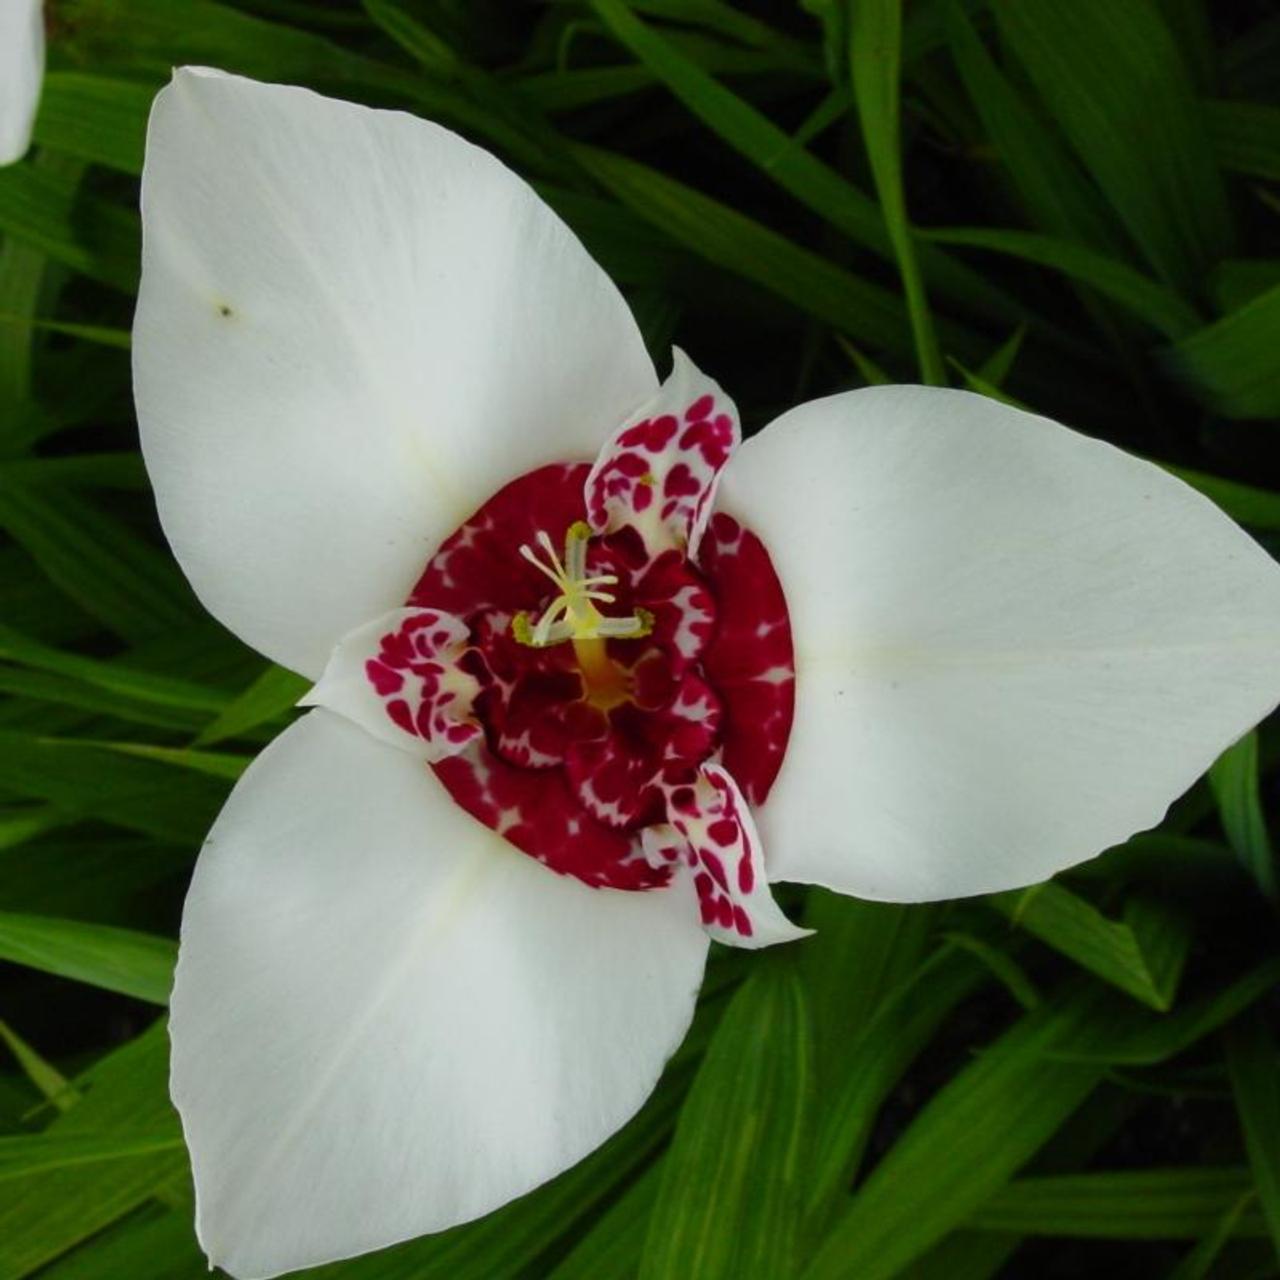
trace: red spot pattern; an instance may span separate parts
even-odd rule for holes
[[[695,553],[719,476],[741,436],[735,408],[727,399],[718,404],[713,394],[703,393],[689,403],[623,426],[606,446],[587,481],[586,494],[589,521],[596,532],[607,533],[629,525],[640,530],[650,550],[691,548]]]
[[[698,768],[668,771],[668,824],[649,828],[644,837],[645,851],[653,865],[671,867],[673,874],[687,877],[697,897],[702,924],[715,939],[738,945],[761,945],[794,937],[803,932],[792,927],[773,902],[764,874],[760,844],[745,801],[729,774],[717,764],[705,763]]]
[[[718,512],[710,521],[699,555],[703,576],[716,602],[717,624],[713,640],[701,658],[704,674],[720,695],[725,710],[722,737],[723,763],[752,806],[763,804],[781,766],[794,714],[794,658],[786,600],[772,563],[761,541],[732,517]]]
[[[671,821],[694,827],[705,815],[705,762],[724,746],[733,708],[705,665],[708,655],[721,651],[718,591],[723,584],[739,612],[759,567],[764,548],[745,557],[721,547],[715,582],[674,548],[654,553],[631,526],[591,540],[586,558],[589,574],[612,573],[619,579],[607,612],[622,616],[643,608],[654,618],[650,635],[634,640],[611,640],[606,651],[626,679],[625,697],[592,701],[571,642],[538,649],[516,642],[511,630],[517,611],[537,617],[555,590],[517,551],[544,530],[559,545],[569,525],[583,518],[587,466],[566,464],[540,468],[508,484],[452,535],[427,565],[408,604],[455,615],[468,628],[469,646],[460,665],[480,686],[473,707],[482,729],[461,751],[431,766],[458,803],[517,847],[553,869],[598,887],[643,890],[668,883],[678,859],[651,856],[651,834]],[[727,886],[741,899],[741,832],[727,808],[712,839],[724,839],[718,872],[701,868],[722,894]],[[631,428],[658,448],[709,419],[695,413],[687,424],[658,417]],[[748,744],[745,713],[739,708],[735,750],[744,760],[760,749],[779,759],[786,742]],[[380,659],[367,674],[386,689],[397,669]],[[739,663],[755,671],[737,645]],[[668,827],[679,846],[686,837]]]
[[[365,675],[381,699],[388,717],[407,734],[421,739],[442,752],[456,751],[482,736],[482,730],[471,715],[471,703],[462,688],[470,689],[470,682],[455,680],[460,653],[469,641],[469,630],[456,619],[427,608],[406,617],[397,630],[381,637],[376,656],[365,661]]]

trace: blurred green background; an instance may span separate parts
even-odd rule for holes
[[[245,649],[201,612],[160,538],[135,440],[127,337],[138,270],[137,184],[149,101],[174,64],[206,64],[436,118],[498,153],[539,188],[625,290],[662,370],[675,339],[735,396],[751,429],[798,400],[878,380],[946,382],[1021,403],[1171,467],[1268,543],[1280,527],[1280,10],[1268,0],[948,0],[725,3],[721,0],[333,0],[51,0],[48,74],[32,154],[0,175],[0,1134],[0,1280],[176,1280],[208,1274],[193,1237],[186,1159],[166,1093],[165,1006],[183,890],[203,834],[236,775],[287,719],[303,684]],[[308,1274],[346,1280],[774,1278],[1267,1277],[1280,1272],[1280,973],[1276,869],[1267,829],[1280,741],[1267,725],[1230,751],[1161,826],[1046,887],[946,906],[895,908],[799,891],[787,901],[819,934],[773,953],[715,955],[694,1030],[641,1115],[581,1166],[477,1224]]]

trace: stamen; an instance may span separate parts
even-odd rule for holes
[[[616,604],[616,594],[599,588],[617,585],[618,575],[605,573],[588,576],[586,571],[587,549],[593,531],[585,521],[577,521],[566,530],[563,562],[559,557],[549,535],[540,529],[535,536],[536,550],[528,544],[521,544],[519,554],[555,585],[558,593],[535,624],[524,611],[512,620],[512,634],[519,643],[541,648],[565,640],[586,641],[606,638],[635,638],[650,634],[653,618],[641,609],[628,618],[609,618],[601,614],[596,604]]]

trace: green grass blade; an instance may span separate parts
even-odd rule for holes
[[[616,154],[595,148],[578,147],[573,151],[584,167],[623,203],[679,241],[716,264],[764,286],[805,313],[823,320],[861,344],[904,357],[912,352],[910,331],[905,309],[891,293],[833,265],[738,212],[650,168]]]
[[[1237,522],[1265,532],[1280,532],[1280,494],[1189,468],[1178,466],[1165,462],[1158,462],[1160,466],[1215,502],[1224,512]]]
[[[0,959],[162,1005],[168,1001],[177,944],[170,939],[104,925],[0,912]]]
[[[1030,1013],[940,1089],[866,1179],[820,1248],[804,1280],[843,1280],[853,1274],[861,1280],[888,1280],[965,1220],[988,1199],[1068,1120],[1102,1078],[1102,1067],[1059,1062],[1045,1056],[1050,1047],[1073,1040],[1081,1028],[1097,1020],[1101,1006],[1097,989],[1081,988]]]
[[[0,230],[45,253],[48,257],[100,282],[130,294],[135,292],[139,274],[140,230],[138,216],[100,198],[81,194],[78,179],[65,173],[55,173],[28,163],[0,169]]]
[[[134,176],[141,174],[146,125],[155,91],[149,86],[87,73],[55,70],[46,73],[34,133],[35,141],[54,150]]]
[[[169,765],[117,755],[65,742],[50,742],[8,730],[0,730],[0,773],[11,792],[50,803],[70,814],[100,819],[120,827],[150,835],[195,849],[202,840],[227,795],[226,782],[199,774],[173,770]]]
[[[894,248],[876,203],[748,102],[718,82],[651,27],[639,21],[621,0],[593,0],[593,7],[613,35],[705,125],[780,186],[855,242],[885,258],[893,258]],[[991,316],[1015,321],[1022,318],[1022,307],[991,286],[984,276],[923,245],[919,264],[940,294],[958,305]]]
[[[969,1228],[1007,1233],[1101,1239],[1195,1239],[1213,1230],[1224,1214],[1234,1207],[1249,1188],[1248,1172],[1239,1168],[1196,1167],[1080,1174],[1018,1179],[994,1194],[969,1220]],[[1266,1230],[1256,1209],[1244,1212],[1235,1227],[1239,1234],[1257,1236]]]
[[[908,220],[902,174],[899,80],[901,71],[902,7],[898,0],[859,0],[852,13],[849,34],[850,67],[852,83],[864,140],[883,215],[903,283],[921,378],[927,384],[943,386],[947,381],[917,260],[912,230]]]
[[[42,644],[0,623],[0,660],[68,677],[126,697],[163,706],[206,712],[220,712],[228,706],[228,697],[224,692],[194,682],[133,669],[121,663],[90,658]]]
[[[79,739],[59,739],[50,738],[42,740],[49,743],[60,743],[82,749],[94,749],[117,753],[191,771],[231,782],[237,781],[251,762],[250,757],[229,753],[205,751],[189,748],[165,747],[156,744]]]
[[[811,1081],[811,1034],[805,992],[788,957],[780,956],[761,964],[729,1003],[683,1108],[658,1190],[640,1268],[641,1280],[783,1280],[794,1273],[802,1191],[801,1181]]]
[[[922,234],[932,242],[991,250],[1062,273],[1074,282],[1097,290],[1165,337],[1175,341],[1196,331],[1202,323],[1198,313],[1175,293],[1132,268],[1100,252],[1049,235],[1008,229],[968,228],[932,228]]]
[[[663,1169],[662,1162],[657,1160],[606,1210],[545,1280],[599,1280],[606,1275],[613,1280],[637,1280],[644,1244]]]
[[[843,1200],[868,1144],[878,1111],[903,1074],[957,1004],[976,989],[985,975],[983,964],[946,945],[904,981],[895,985],[867,1014],[850,1019],[847,1036],[850,1043],[838,1059],[840,1074],[824,1085],[824,1120],[816,1137],[814,1158],[807,1174],[809,1210],[813,1222],[820,1227]],[[857,970],[839,971],[846,980]]]
[[[1207,408],[1231,418],[1262,418],[1280,415],[1280,363],[1275,358],[1276,334],[1280,329],[1280,285],[1257,296],[1237,310],[1179,342],[1164,354],[1169,368]]]
[[[1248,1191],[1226,1210],[1212,1229],[1204,1235],[1196,1245],[1167,1276],[1165,1280],[1208,1280],[1225,1244],[1239,1231],[1240,1219],[1253,1200],[1253,1191]]]
[[[0,1037],[26,1076],[49,1104],[61,1111],[69,1110],[79,1100],[79,1096],[64,1076],[0,1018]]]
[[[21,485],[0,477],[0,524],[24,547],[60,589],[126,640],[141,641],[189,623],[195,612],[194,600],[170,558],[78,494],[71,496]]]
[[[1053,1047],[1052,1056],[1065,1061],[1084,1061],[1132,1066],[1154,1066],[1174,1057],[1216,1030],[1280,985],[1280,959],[1270,959],[1209,995],[1182,1004],[1177,1010],[1166,1014],[1142,1013],[1082,1027],[1072,1042]]]
[[[1280,182],[1280,107],[1268,103],[1215,100],[1204,104],[1216,156],[1223,167],[1248,176]]]
[[[1170,1009],[1176,983],[1192,939],[1184,917],[1143,907],[1133,921],[1112,921],[1085,899],[1052,881],[1024,890],[992,895],[986,901],[1016,926],[1022,928],[1106,982],[1158,1011]]]
[[[18,1181],[0,1200],[0,1277],[23,1277],[93,1235],[172,1184],[186,1172],[186,1152],[177,1147],[123,1161],[38,1172]],[[140,1036],[108,1055],[75,1082],[84,1099],[42,1131],[52,1138],[158,1135],[167,1131],[177,1139],[180,1127],[168,1097],[168,1037],[162,1019]]]
[[[240,694],[233,699],[201,732],[195,740],[195,746],[205,747],[241,736],[258,727],[280,719],[291,709],[311,686],[311,682],[281,667],[273,665],[268,667]]]
[[[36,1135],[0,1136],[0,1182],[30,1176],[34,1174],[84,1165],[130,1159],[183,1148],[182,1138],[169,1130],[156,1135],[138,1134],[102,1136],[80,1134],[65,1136]]]
[[[969,98],[978,113],[986,135],[1001,165],[1001,173],[1012,185],[1024,210],[1035,225],[1073,243],[1080,243],[1114,255],[1122,251],[1125,242],[1111,214],[1073,156],[1047,122],[1039,116],[1021,90],[998,67],[959,5],[951,5],[948,10],[951,52]]]
[[[1259,791],[1258,739],[1256,732],[1251,732],[1221,755],[1210,770],[1208,777],[1229,843],[1241,863],[1254,878],[1263,894],[1273,902],[1280,901],[1274,852],[1269,837]]]
[[[1203,111],[1177,46],[1151,0],[1076,0],[1067,7],[1054,0],[1019,0],[1017,4],[992,6],[999,29],[1080,158],[1159,277],[1188,297],[1197,296],[1208,268],[1231,250],[1233,231],[1224,188],[1211,148]]]
[[[1226,1037],[1226,1056],[1236,1106],[1248,1154],[1253,1184],[1261,1212],[1280,1260],[1280,1048],[1273,1029],[1273,1021],[1254,1008],[1240,1018],[1228,1031]]]

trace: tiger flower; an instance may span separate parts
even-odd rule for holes
[[[730,396],[679,351],[661,383],[622,296],[561,221],[499,161],[435,124],[205,70],[182,69],[156,99],[143,183],[143,270],[132,351],[143,448],[167,539],[207,609],[259,653],[315,681],[305,713],[262,753],[235,788],[202,850],[187,899],[171,1011],[172,1089],[195,1167],[197,1232],[209,1259],[239,1278],[268,1277],[464,1223],[528,1191],[586,1155],[638,1110],[689,1025],[710,941],[757,948],[803,935],[774,902],[771,884],[794,880],[873,900],[918,902],[1027,886],[1144,829],[1280,696],[1280,576],[1267,554],[1205,499],[1155,467],[1044,419],[965,392],[910,386],[864,388],[799,405],[744,442]]]
[[[45,57],[43,10],[41,0],[0,0],[0,167],[21,160],[28,148],[41,92]]]

